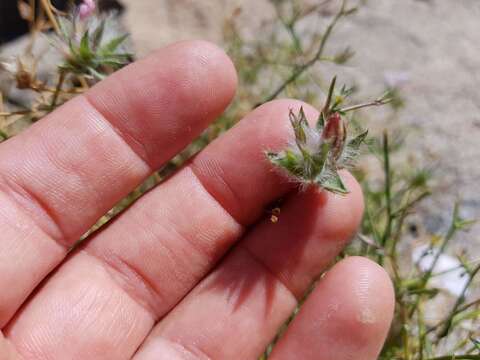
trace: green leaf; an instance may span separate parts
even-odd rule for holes
[[[454,208],[453,217],[453,226],[455,230],[460,231],[467,230],[478,221],[474,219],[465,219],[460,216],[460,208],[458,203],[456,203]]]
[[[126,65],[126,63],[125,62],[109,61],[102,61],[102,65],[110,67],[114,69],[118,69]]]
[[[316,124],[316,128],[319,132],[323,132],[324,127],[325,127],[326,120],[323,112],[321,112],[318,119]]]
[[[299,170],[300,174],[299,175],[304,179],[310,181],[314,180],[319,171],[316,166],[316,164],[312,156],[309,152],[302,149],[301,148],[302,152],[303,160],[299,165]]]
[[[286,150],[279,153],[271,152],[267,152],[267,156],[270,161],[275,165],[285,170],[294,176],[301,176],[299,166],[302,161],[302,159],[297,156],[292,150]]]
[[[321,178],[317,182],[317,184],[326,190],[338,194],[348,194],[349,192],[337,171],[333,169],[328,169],[327,166],[322,173]]]
[[[92,76],[101,81],[102,80],[103,80],[107,77],[106,75],[99,72],[96,69],[92,68],[88,68],[88,71]]]
[[[340,92],[341,97],[346,98],[352,95],[355,90],[355,88],[353,87],[348,87],[345,85],[343,85]]]
[[[366,139],[368,135],[369,131],[367,130],[365,131],[354,138],[348,142],[347,146],[355,150],[359,150],[359,149],[361,145]]]
[[[314,153],[313,159],[315,167],[315,176],[317,177],[325,167],[326,163],[328,159],[329,152],[331,148],[331,144],[326,142],[324,142],[321,146],[319,150],[315,155]]]
[[[325,118],[328,117],[328,116],[330,112],[331,103],[333,96],[335,88],[336,80],[337,79],[336,76],[334,76],[331,82],[329,89],[327,98],[323,109],[322,112]]]
[[[127,53],[123,53],[121,54],[111,54],[99,57],[100,60],[104,59],[106,61],[112,60],[113,61],[123,61],[128,62],[133,56],[133,54]]]
[[[100,46],[103,36],[105,27],[105,23],[106,23],[105,19],[103,20],[102,20],[99,26],[98,26],[93,34],[92,39],[92,47],[94,51]]]
[[[89,34],[88,29],[84,34],[81,40],[79,50],[79,54],[81,58],[85,61],[87,61],[91,59],[93,54],[90,48],[89,39]]]
[[[337,64],[344,64],[348,62],[355,54],[355,52],[349,47],[348,47],[343,50],[335,55],[333,61]]]
[[[100,49],[100,53],[104,55],[110,55],[115,52],[120,45],[128,38],[129,34],[125,34],[125,35],[118,37],[114,38]]]
[[[367,130],[348,142],[344,148],[337,162],[339,167],[344,168],[351,168],[354,164],[355,160],[358,155],[360,147],[366,140],[368,134],[368,130]]]
[[[466,320],[472,319],[476,319],[480,318],[480,309],[474,309],[476,310],[462,312],[454,316],[453,320],[452,321],[453,327]]]
[[[79,56],[79,52],[78,54],[77,50],[74,45],[71,39],[69,39],[68,43],[69,49],[71,53],[72,57],[76,57]]]
[[[298,116],[293,113],[293,110],[290,110],[289,116],[294,132],[296,141],[299,147],[306,144],[306,136],[305,129],[309,127],[303,108],[301,106]]]
[[[119,68],[129,63],[131,58],[130,54],[117,54],[119,55],[115,55],[103,57],[99,57],[97,60],[99,65],[106,65],[111,66],[115,68]]]
[[[480,352],[480,340],[475,339],[471,337],[470,340],[473,344],[476,349],[476,350]]]
[[[0,128],[0,142],[1,142],[8,139],[8,135],[3,131]]]

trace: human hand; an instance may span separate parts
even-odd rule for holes
[[[148,176],[188,144],[227,107],[236,89],[236,75],[232,64],[222,51],[205,42],[183,42],[166,48],[122,70],[90,90],[86,95],[79,96],[18,136],[0,145],[0,330],[0,359],[255,359],[261,354],[316,276],[329,265],[358,227],[364,209],[360,187],[350,174],[342,173],[350,193],[344,197],[312,189],[298,193],[265,159],[264,150],[282,148],[293,135],[288,119],[288,109],[303,106],[309,118],[317,119],[317,110],[295,100],[278,100],[259,107],[227,133],[220,137],[168,180],[144,196],[110,224],[69,253],[76,241],[104,214]],[[335,265],[320,282],[274,350],[271,359],[375,360],[390,326],[394,303],[391,283],[381,267],[363,258],[350,258]],[[277,224],[262,218],[269,203],[286,195],[287,199]]]

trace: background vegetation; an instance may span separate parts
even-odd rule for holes
[[[468,251],[455,254],[460,266],[447,271],[461,271],[466,279],[464,287],[458,296],[452,297],[432,284],[432,279],[444,275],[436,270],[436,266],[454,241],[457,233],[468,229],[472,222],[459,216],[461,204],[452,204],[451,224],[445,234],[425,234],[428,243],[419,260],[430,258],[427,267],[412,261],[410,252],[412,233],[416,231],[409,221],[422,201],[437,190],[431,186],[432,172],[426,169],[412,167],[412,163],[402,150],[406,129],[373,129],[363,155],[363,159],[355,172],[364,189],[366,201],[365,216],[357,238],[341,256],[361,255],[369,257],[384,267],[390,273],[396,292],[396,313],[390,334],[380,359],[425,360],[480,359],[480,336],[478,321],[480,314],[480,300],[470,296],[480,265],[468,257]],[[331,53],[329,45],[336,25],[347,17],[354,16],[358,9],[349,5],[347,1],[321,1],[311,6],[305,6],[295,0],[271,0],[277,15],[274,21],[264,24],[263,35],[255,39],[245,39],[237,23],[241,8],[224,21],[224,43],[238,70],[240,82],[237,97],[225,113],[182,153],[172,160],[107,214],[91,231],[100,227],[146,191],[160,182],[190,157],[231,127],[256,106],[273,99],[285,96],[301,99],[320,108],[324,103],[331,74],[312,70],[335,64],[334,70],[339,73],[355,53],[346,43],[341,52]],[[53,110],[133,59],[127,40],[122,34],[112,30],[115,20],[114,16],[96,15],[85,21],[78,21],[76,10],[65,13],[56,10],[48,0],[21,0],[19,4],[20,14],[29,25],[31,33],[29,46],[12,61],[0,60],[0,72],[7,73],[16,88],[34,95],[28,106],[16,103],[0,93],[0,142],[15,135]],[[58,54],[58,65],[47,79],[38,79],[36,70],[39,59],[34,57],[31,51],[40,33],[47,34]],[[385,114],[390,118],[394,118],[398,109],[405,105],[400,89],[387,88],[392,99]],[[348,121],[354,126],[366,127],[368,123],[368,109],[348,113]],[[440,321],[430,321],[440,298],[445,298],[448,310]],[[351,100],[361,104],[363,99],[357,99],[354,85],[348,98],[341,93],[336,94],[337,100],[349,107]],[[318,17],[318,28],[299,31],[303,20],[313,16]],[[275,338],[262,357],[266,359],[275,343]],[[372,173],[372,162],[380,170]]]

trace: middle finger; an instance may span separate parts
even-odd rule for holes
[[[255,221],[268,203],[289,190],[290,186],[271,167],[265,158],[264,151],[282,146],[293,135],[288,119],[288,109],[298,110],[302,103],[284,100],[268,104],[256,110],[236,127],[209,146],[190,164],[165,183],[145,196],[102,232],[92,239],[66,262],[27,305],[7,330],[7,335],[25,358],[41,358],[46,354],[53,358],[127,359],[134,353],[156,321],[166,313],[199,282],[243,232],[244,228]],[[308,117],[316,120],[318,112],[306,107]]]

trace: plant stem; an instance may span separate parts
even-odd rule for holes
[[[2,141],[8,138],[8,135],[3,131],[3,127],[4,123],[6,120],[6,116],[1,116],[0,114],[0,135],[1,139],[0,140]],[[3,99],[3,95],[1,91],[0,92],[0,112],[1,114],[4,110]]]
[[[0,117],[8,117],[18,115],[25,115],[31,113],[31,111],[29,110],[21,110],[23,111],[7,112],[0,112]]]
[[[419,349],[418,350],[419,360],[424,360],[425,336],[424,337],[425,331],[426,331],[424,321],[423,323],[424,316],[422,304],[419,304],[418,309],[417,323],[418,329],[418,338],[419,346],[418,344]]]
[[[432,358],[426,359],[429,360],[480,360],[480,355],[446,355],[448,356],[443,356]]]
[[[458,312],[462,312],[470,308],[471,307],[475,306],[480,305],[480,299],[477,299],[465,305],[458,309]]]
[[[480,265],[477,265],[469,274],[468,280],[457,299],[448,317],[440,323],[429,329],[427,333],[429,333],[441,327],[441,330],[438,335],[439,339],[445,337],[448,333],[451,327],[454,317],[461,312],[466,311],[460,308],[462,304],[463,304],[465,300],[465,296],[468,289],[471,285],[475,277],[480,270]]]
[[[461,295],[457,299],[455,304],[446,322],[444,327],[438,336],[441,338],[445,337],[448,333],[451,327],[454,316],[459,313],[458,311],[460,307],[465,301],[465,297],[467,291],[471,285],[475,277],[480,270],[480,265],[477,265],[469,275],[469,278],[462,291]]]
[[[3,113],[4,111],[3,98],[3,94],[0,90],[0,113]],[[3,116],[0,115],[0,121],[6,119],[2,119]]]
[[[448,243],[453,237],[457,229],[456,224],[457,218],[458,220],[459,205],[455,204],[453,217],[452,222],[441,246],[439,250],[436,254],[432,263],[430,267],[423,277],[422,282],[425,286],[427,284],[437,264],[440,257],[445,250]]]
[[[431,265],[427,271],[426,271],[421,280],[421,288],[425,288],[428,283],[438,262],[440,257],[444,252],[448,243],[452,239],[455,234],[457,230],[457,222],[458,218],[459,206],[456,202],[454,209],[452,221],[447,233],[444,238],[439,250],[436,253],[433,260]],[[418,296],[415,302],[410,311],[410,316],[412,316],[419,304],[421,296]]]
[[[346,13],[345,8],[346,4],[346,0],[343,0],[341,7],[339,11],[328,26],[325,32],[322,37],[320,44],[313,58],[296,69],[293,72],[290,77],[285,80],[272,94],[268,96],[260,103],[257,105],[260,105],[275,99],[286,89],[286,87],[295,81],[306,71],[316,63],[322,57],[325,47],[330,36],[333,30],[337,23]]]
[[[391,174],[390,161],[389,144],[389,140],[388,133],[385,131],[383,134],[383,150],[384,164],[385,184],[385,188],[384,190],[385,194],[387,217],[387,221],[384,232],[382,236],[381,243],[382,247],[386,248],[386,244],[391,235],[393,220],[392,202],[391,191]],[[383,258],[379,257],[379,262],[382,266],[383,262]]]
[[[279,5],[278,4],[275,8],[277,15],[278,18],[289,34],[292,40],[294,45],[297,52],[301,54],[303,51],[300,38],[298,36],[295,30],[295,25],[298,19],[299,18],[295,17],[292,20],[288,21],[284,19],[280,11]]]
[[[339,112],[343,113],[352,111],[357,110],[363,108],[375,106],[381,106],[387,104],[393,100],[390,98],[382,99],[380,98],[370,102],[359,104],[344,108],[340,109]]]
[[[336,83],[336,75],[332,80],[330,85],[326,101],[322,111],[323,120],[326,121],[329,115],[330,109],[331,101],[333,97]]]
[[[409,360],[410,358],[411,351],[410,350],[410,346],[409,335],[406,326],[408,323],[408,311],[402,306],[401,312],[402,320],[402,336],[403,348],[404,360]]]
[[[57,85],[55,89],[51,103],[50,107],[51,105],[52,111],[55,107],[58,99],[58,97],[61,91],[61,89],[65,79],[65,73],[64,71],[60,71],[59,78]]]
[[[420,194],[412,200],[411,200],[405,205],[401,208],[395,211],[392,215],[394,217],[399,216],[413,207],[425,198],[431,195],[431,191],[425,191]]]
[[[55,31],[58,35],[61,35],[61,32],[58,23],[52,10],[52,6],[50,2],[50,0],[40,0],[43,7],[47,15],[47,16]]]

